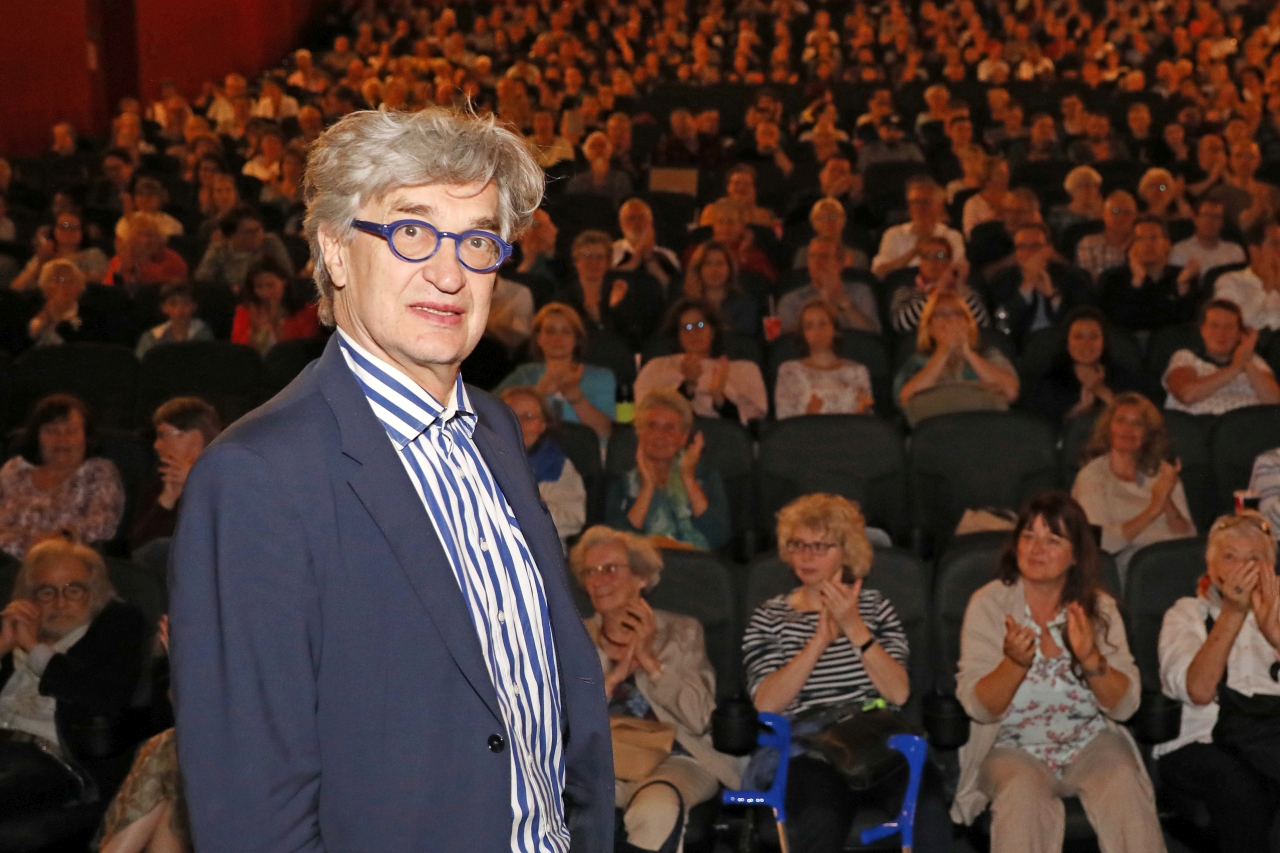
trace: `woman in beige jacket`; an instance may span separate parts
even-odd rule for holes
[[[1165,850],[1151,786],[1134,742],[1119,724],[1138,710],[1141,683],[1114,600],[1101,590],[1098,552],[1084,510],[1064,492],[1048,492],[1032,497],[1023,508],[1013,535],[1013,547],[1001,557],[998,578],[977,591],[970,600],[962,630],[957,695],[972,721],[970,739],[960,753],[961,779],[952,811],[952,819],[970,824],[989,804],[992,810],[991,853],[1048,853],[1062,850],[1065,814],[1062,797],[1079,796],[1104,853],[1158,853]]]
[[[616,780],[616,805],[624,810],[627,844],[618,848],[640,851],[662,850],[691,807],[714,796],[720,784],[737,789],[744,761],[717,752],[711,744],[710,719],[715,706],[715,673],[706,656],[702,626],[696,619],[651,608],[641,594],[657,585],[662,567],[661,555],[648,539],[599,525],[588,529],[569,554],[572,573],[586,590],[596,611],[585,623],[600,653],[610,716],[645,719],[669,724],[675,731],[675,743],[669,756],[643,779]]]

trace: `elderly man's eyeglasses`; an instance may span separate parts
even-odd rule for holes
[[[694,323],[686,323],[679,326],[680,330],[687,332],[691,332],[704,329],[708,325],[706,321],[699,321]]]
[[[785,542],[785,548],[788,553],[794,555],[803,553],[809,555],[821,557],[826,555],[831,549],[839,547],[836,543],[824,542],[806,542],[802,540],[792,539]]]
[[[410,263],[424,262],[434,256],[445,238],[453,238],[457,260],[467,269],[476,273],[489,273],[500,267],[511,256],[512,246],[497,235],[485,230],[469,230],[459,234],[439,230],[425,221],[408,219],[381,224],[360,220],[352,220],[353,227],[386,240],[393,254],[401,260]]]
[[[72,582],[62,586],[44,585],[35,588],[32,593],[32,598],[36,601],[43,604],[52,603],[60,596],[70,603],[78,603],[83,601],[88,597],[89,591],[88,586],[82,583]]]
[[[603,575],[607,577],[611,577],[625,570],[629,570],[629,566],[624,563],[607,563],[594,566],[585,566],[581,572],[581,579],[584,582],[598,575]]]

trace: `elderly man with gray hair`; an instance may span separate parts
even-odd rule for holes
[[[275,398],[226,430],[201,456],[188,477],[172,553],[170,586],[177,746],[196,849],[275,851],[512,851],[540,853],[611,849],[614,799],[609,732],[599,660],[571,600],[559,537],[525,460],[519,424],[505,404],[462,382],[459,367],[484,332],[496,274],[542,199],[543,176],[524,141],[493,120],[433,107],[418,113],[358,111],[339,120],[310,150],[305,190],[321,320],[338,328],[321,357]]]
[[[136,608],[116,599],[103,559],[89,547],[55,534],[30,548],[15,581],[12,598],[0,614],[0,818],[10,818],[94,796],[98,789],[120,783],[81,749],[76,734],[113,721],[128,704],[139,684],[148,632],[145,616]]]

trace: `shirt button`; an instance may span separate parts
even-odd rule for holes
[[[497,734],[493,734],[488,737],[487,745],[489,750],[494,753],[501,753],[505,746],[505,741],[503,737]]]
[[[482,539],[480,545],[482,551],[489,551],[489,544],[487,540]]]
[[[503,611],[499,611],[497,615],[497,620],[498,618],[499,623],[505,623],[505,614]]]

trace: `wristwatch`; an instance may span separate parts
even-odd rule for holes
[[[876,638],[873,634],[867,641],[859,646],[858,647],[860,654],[864,654],[870,647],[876,643]]]
[[[1109,665],[1106,658],[1102,656],[1101,666],[1096,669],[1089,669],[1082,666],[1082,671],[1085,677],[1088,678],[1099,677],[1105,675],[1109,669]]]

